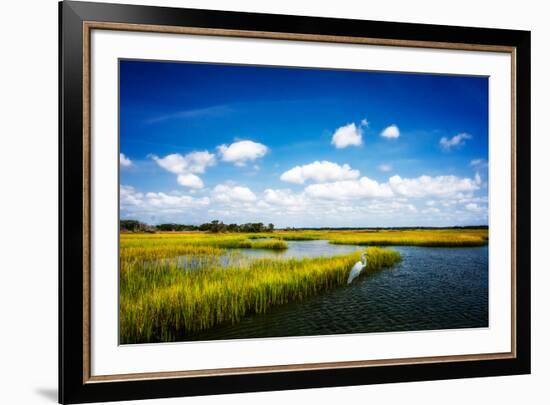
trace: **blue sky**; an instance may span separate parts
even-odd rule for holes
[[[487,224],[488,78],[473,77],[316,69],[138,61],[120,61],[120,150],[121,218],[135,218],[152,224],[172,222],[197,224],[217,219],[227,222],[273,222],[277,227],[358,226],[438,226]]]

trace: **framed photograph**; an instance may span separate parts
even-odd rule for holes
[[[60,351],[59,402],[74,403],[519,374],[530,373],[530,32],[520,31],[62,1],[60,5]]]

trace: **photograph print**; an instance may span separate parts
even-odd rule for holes
[[[296,337],[326,335],[407,332],[488,327],[488,183],[488,77],[414,73],[120,59],[119,64],[119,225],[119,343],[129,344]]]

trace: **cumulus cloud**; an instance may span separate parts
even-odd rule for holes
[[[177,153],[168,155],[162,158],[155,155],[151,158],[162,168],[169,172],[177,175],[177,182],[181,185],[193,188],[200,188],[204,187],[202,180],[195,173],[201,174],[204,173],[207,167],[215,165],[216,161],[215,156],[207,151],[195,151],[183,156],[183,155]]]
[[[460,133],[450,138],[444,137],[440,138],[440,143],[441,147],[445,150],[450,150],[453,148],[459,147],[465,143],[465,141],[470,139],[473,137],[469,134],[465,133]]]
[[[333,200],[353,200],[365,198],[371,198],[390,197],[394,194],[388,184],[382,184],[367,177],[363,177],[357,180],[349,180],[326,183],[313,184],[306,187],[305,192],[309,197]]]
[[[379,171],[384,172],[388,172],[392,170],[392,166],[389,164],[381,164],[377,167]]]
[[[465,192],[472,192],[480,188],[475,179],[465,178],[460,178],[454,175],[433,177],[424,175],[416,178],[403,178],[396,175],[389,178],[389,185],[394,192],[399,195],[416,198],[433,196],[436,197],[450,197],[455,196]]]
[[[127,168],[132,166],[133,164],[133,162],[122,153],[120,153],[120,166],[123,168]]]
[[[217,147],[218,151],[223,161],[232,163],[240,167],[245,166],[248,162],[252,162],[266,155],[269,150],[268,147],[262,144],[248,140],[238,141],[231,144],[229,146],[224,144]]]
[[[391,139],[395,139],[399,138],[400,134],[400,132],[399,128],[395,125],[390,125],[383,130],[380,135],[385,138]]]
[[[361,120],[361,126],[366,127],[370,126],[369,125],[369,121],[365,118]]]
[[[200,198],[198,199],[187,195],[169,194],[161,192],[149,192],[145,194],[146,203],[154,207],[159,208],[165,208],[167,207],[183,209],[191,207],[205,206],[211,203],[207,197]]]
[[[170,172],[175,174],[196,173],[204,173],[207,167],[212,166],[216,163],[215,156],[207,151],[195,151],[183,156],[177,153],[168,155],[162,158],[160,158],[154,155],[152,157],[155,162],[161,167]]]
[[[333,134],[331,144],[335,146],[338,150],[350,146],[360,146],[362,143],[362,131],[361,127],[356,126],[355,123],[351,123],[337,129]]]
[[[121,207],[128,206],[139,206],[143,203],[144,194],[136,191],[133,187],[129,186],[121,185],[119,193],[120,203]]]
[[[207,197],[197,198],[188,195],[176,193],[152,192],[145,193],[138,191],[133,187],[125,185],[120,185],[120,203],[121,213],[126,216],[149,217],[158,217],[181,214],[186,214],[191,210],[208,206],[211,200]]]
[[[237,186],[221,184],[217,184],[212,191],[211,195],[214,200],[219,202],[226,203],[250,203],[256,201],[256,196],[249,188],[241,186]]]
[[[263,202],[274,205],[279,206],[289,207],[294,209],[302,207],[306,204],[306,200],[303,194],[294,194],[291,190],[287,189],[265,189],[264,192],[264,197]]]
[[[359,170],[353,170],[348,164],[340,165],[327,161],[315,161],[315,162],[301,166],[297,166],[283,173],[279,178],[283,181],[298,184],[303,184],[309,180],[320,183],[335,181],[355,179],[360,176]]]
[[[390,212],[394,212],[398,210],[407,210],[412,213],[413,213],[417,212],[417,208],[412,204],[408,203],[404,203],[397,201],[393,201],[389,203],[385,202],[384,204],[385,210]]]
[[[422,176],[414,178],[403,178],[396,175],[391,177],[386,183],[380,183],[367,177],[362,177],[356,180],[350,180],[311,184],[305,188],[305,192],[308,197],[313,198],[336,200],[356,200],[368,198],[394,198],[397,202],[397,198],[461,198],[478,190],[480,186],[479,179],[461,178],[454,176]]]
[[[177,176],[177,181],[180,185],[188,187],[193,188],[199,189],[204,187],[204,184],[201,178],[194,174],[190,173],[188,174],[181,174]]]

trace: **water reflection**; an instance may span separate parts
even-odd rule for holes
[[[271,249],[247,249],[243,248],[235,249],[228,249],[224,254],[216,256],[212,255],[186,255],[173,258],[160,259],[149,264],[162,265],[175,265],[182,269],[190,271],[205,268],[236,266],[245,266],[255,259],[269,258],[285,260],[286,259],[295,259],[321,257],[327,257],[347,254],[359,251],[365,251],[366,247],[347,245],[334,245],[325,240],[315,240],[311,241],[287,241],[288,248],[283,250]]]

